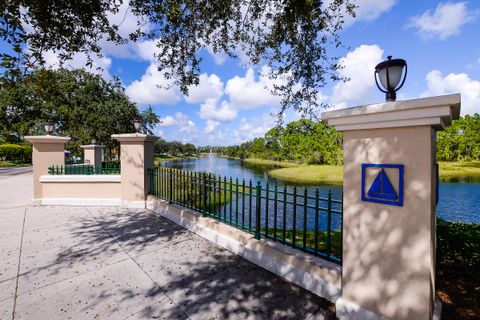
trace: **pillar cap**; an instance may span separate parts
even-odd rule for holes
[[[368,105],[332,111],[322,113],[322,120],[327,120],[329,125],[333,126],[340,131],[386,128],[416,126],[430,126],[437,130],[442,129],[451,124],[452,120],[458,119],[460,114],[461,94],[446,95],[424,98],[390,102]]]
[[[155,141],[159,139],[159,137],[151,135],[144,134],[138,133],[130,133],[128,134],[115,134],[111,135],[112,139],[114,139],[120,142],[151,142]]]
[[[83,149],[91,149],[100,148],[104,148],[104,145],[81,145],[80,147]]]
[[[26,136],[24,137],[25,139],[33,144],[44,143],[65,143],[71,140],[71,138],[69,137],[65,137],[50,135],[43,135],[39,136]]]

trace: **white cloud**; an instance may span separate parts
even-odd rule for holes
[[[145,40],[147,41],[142,41],[137,43],[137,54],[141,59],[149,61],[156,61],[154,54],[157,53],[158,50],[157,45],[157,41],[159,40]]]
[[[169,115],[161,118],[161,122],[158,126],[165,127],[174,127],[178,128],[178,131],[182,133],[191,134],[196,131],[196,126],[194,122],[186,115],[180,112],[176,112],[173,116]]]
[[[278,104],[280,100],[280,98],[271,94],[271,90],[274,82],[268,78],[268,68],[264,66],[260,73],[258,81],[255,78],[253,69],[249,67],[244,77],[236,76],[228,80],[225,91],[233,105],[238,109],[249,109]]]
[[[425,39],[431,39],[437,37],[443,40],[460,33],[460,28],[465,24],[474,20],[478,16],[478,12],[470,12],[466,5],[466,2],[460,2],[456,3],[449,2],[445,3],[439,3],[432,14],[431,10],[426,11],[420,16],[411,17],[408,27],[416,28],[419,35]]]
[[[335,84],[332,95],[330,99],[331,103],[338,107],[344,107],[353,103],[359,104],[371,102],[375,93],[373,89],[375,87],[374,74],[374,67],[382,60],[383,50],[377,45],[361,45],[349,53],[338,61],[345,67],[339,71],[339,75],[350,79],[350,81],[344,82],[339,82]]]
[[[169,127],[176,126],[178,123],[177,119],[174,117],[170,115],[164,117],[163,118],[162,116],[160,125],[165,127]]]
[[[207,124],[204,131],[205,131],[206,134],[209,134],[213,132],[220,124],[220,122],[213,120],[209,120],[211,119],[207,120]]]
[[[214,52],[212,46],[207,46],[207,50],[213,59],[216,65],[223,65],[226,60],[228,56],[227,55],[227,54],[220,52]]]
[[[145,73],[140,80],[136,80],[126,87],[126,94],[135,102],[142,105],[151,104],[165,104],[172,105],[176,103],[180,100],[180,96],[178,90],[175,86],[172,86],[172,82],[168,80],[164,77],[162,72],[158,71],[157,67],[154,63],[150,64]]]
[[[428,90],[422,93],[421,97],[436,95],[440,95],[454,93],[461,93],[462,98],[461,113],[463,115],[467,114],[480,113],[480,81],[471,79],[467,73],[451,73],[445,76],[438,70],[432,70],[427,74],[426,79]]]
[[[204,102],[208,99],[220,99],[223,95],[223,89],[224,85],[220,78],[216,74],[209,75],[205,73],[199,76],[199,84],[196,86],[189,86],[189,95],[184,99],[190,103],[200,103]]]
[[[480,57],[472,63],[468,64],[467,67],[469,69],[480,69]]]
[[[91,67],[86,66],[88,60],[86,54],[82,53],[75,53],[72,57],[72,59],[64,62],[62,67],[68,69],[72,69],[83,68],[87,71],[93,73],[102,75],[103,78],[109,80],[113,78],[110,74],[109,71],[112,61],[111,59],[105,56],[99,57],[94,54],[91,55],[92,63]],[[59,58],[58,54],[52,51],[48,51],[44,53],[45,67],[55,70],[61,67]]]
[[[148,21],[147,17],[134,15],[131,9],[128,1],[124,1],[118,8],[118,12],[114,13],[108,12],[107,18],[111,24],[118,26],[118,34],[125,39],[129,39],[129,35],[139,28],[144,32],[148,32],[151,26]],[[109,55],[120,58],[134,58],[138,57],[138,43],[130,42],[130,41],[124,44],[118,44],[106,40],[107,36],[105,35],[99,43],[103,53]]]
[[[200,110],[198,114],[202,119],[211,120],[222,122],[229,122],[235,119],[238,113],[236,109],[231,106],[228,102],[222,101],[218,107],[218,101],[215,99],[208,99],[200,106]]]
[[[388,12],[397,2],[397,0],[356,0],[354,4],[358,6],[355,11],[357,16],[354,18],[349,15],[345,15],[345,23],[344,27],[347,27],[358,21],[372,21],[378,18],[382,14]]]
[[[240,124],[237,129],[234,130],[232,142],[231,143],[239,144],[257,137],[262,137],[270,129],[275,126],[275,122],[273,117],[269,114],[265,114],[260,118],[242,118]]]

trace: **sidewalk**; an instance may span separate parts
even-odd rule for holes
[[[332,304],[272,274],[147,210],[115,208],[73,207],[33,207],[28,204],[32,193],[31,174],[0,179],[0,319],[332,319],[334,314]]]

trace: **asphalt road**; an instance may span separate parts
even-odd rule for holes
[[[15,175],[27,173],[32,171],[32,166],[24,166],[20,167],[0,167],[0,179],[13,176]]]

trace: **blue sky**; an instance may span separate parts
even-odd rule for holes
[[[356,19],[349,19],[340,36],[346,48],[338,53],[345,67],[340,73],[352,80],[346,83],[333,83],[321,89],[323,102],[332,104],[339,108],[384,101],[384,95],[376,88],[373,77],[374,66],[389,55],[407,60],[408,66],[408,76],[405,85],[397,95],[398,100],[458,92],[462,93],[462,114],[480,113],[480,1],[473,0],[461,2],[401,0],[357,0],[358,10]],[[205,49],[201,54],[204,59],[199,87],[191,88],[190,97],[183,96],[175,87],[165,90],[156,86],[169,84],[156,69],[153,55],[155,51],[154,42],[148,41],[120,46],[105,42],[102,46],[104,57],[95,59],[95,65],[103,68],[101,72],[106,79],[119,76],[130,98],[137,103],[140,109],[150,105],[162,119],[162,124],[156,128],[156,134],[168,140],[176,140],[202,145],[226,145],[237,144],[264,134],[275,123],[272,115],[278,108],[278,98],[271,95],[268,88],[273,82],[261,74],[265,71],[265,66],[244,66],[238,61],[215,55]],[[137,18],[130,14],[125,14],[126,6],[122,6],[119,15],[110,17],[113,22],[126,17],[119,29],[125,36],[136,27]],[[69,63],[72,68],[83,66],[84,56],[78,55]],[[47,53],[47,63],[54,68],[57,60],[54,53]],[[286,121],[296,120],[299,116],[291,110],[287,115]]]

